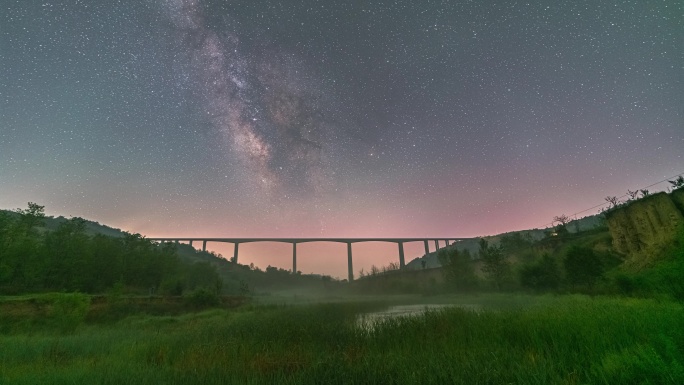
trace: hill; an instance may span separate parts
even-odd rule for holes
[[[495,235],[481,237],[487,240],[491,245],[499,245],[504,237],[511,237],[525,239],[532,241],[539,241],[548,235],[553,229],[549,228],[547,229],[533,229],[509,232]],[[571,221],[566,226],[569,233],[573,234],[588,231],[604,225],[604,220],[601,214],[597,214]],[[437,256],[437,252],[430,252],[407,263],[406,268],[414,270],[437,268],[442,266]],[[476,256],[479,249],[479,238],[475,238],[458,242],[447,246],[446,249],[457,249],[460,251],[468,250],[472,256]]]
[[[205,285],[212,285],[225,294],[252,294],[283,290],[329,292],[340,287],[341,283],[331,277],[314,274],[300,274],[269,266],[264,269],[251,265],[236,264],[210,252],[199,251],[189,245],[170,243],[160,244],[147,240],[142,236],[80,218],[50,217],[42,215],[42,206],[33,204],[33,209],[41,209],[37,217],[32,219],[28,229],[19,228],[22,221],[32,217],[27,210],[0,210],[0,239],[24,239],[13,246],[11,240],[6,251],[0,246],[0,255],[7,254],[7,262],[0,258],[0,292],[21,292],[25,290],[41,290],[51,288],[99,292],[111,286],[123,272],[122,260],[131,258],[126,271],[125,278],[132,285],[127,290],[142,291],[140,285],[145,282],[145,291],[155,292],[159,290],[177,294]],[[61,277],[51,278],[50,284],[41,278],[39,283],[29,285],[26,276],[37,273],[24,271],[23,255],[30,253],[31,264],[47,275],[58,273]],[[90,275],[87,287],[75,281],[84,280],[76,277],[66,278],[73,273]],[[155,270],[155,258],[148,259],[145,265],[140,262],[144,253],[147,257],[151,253],[159,254],[159,264]],[[164,269],[174,271],[173,276],[167,274],[165,281],[145,276],[158,277]],[[139,249],[124,251],[132,244],[137,244]],[[84,273],[94,268],[99,265],[98,272]],[[12,235],[18,231],[24,234],[18,238]],[[73,271],[74,266],[80,266],[78,272]],[[57,247],[49,246],[57,242]],[[221,283],[214,283],[219,278]]]

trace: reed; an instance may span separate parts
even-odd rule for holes
[[[360,314],[379,309],[384,305],[378,302],[299,305],[252,305],[230,310],[218,309],[172,316],[139,315],[108,323],[85,323],[69,334],[59,334],[45,324],[27,323],[23,327],[5,328],[12,331],[0,336],[0,383],[23,384],[47,383],[56,384],[227,384],[319,384],[324,383],[375,384],[549,384],[684,383],[684,307],[678,303],[654,300],[580,296],[540,297],[538,306],[530,296],[520,300],[524,307],[496,307],[497,300],[480,297],[485,306],[476,311],[457,307],[428,312],[419,316],[383,320],[369,329],[356,322]]]

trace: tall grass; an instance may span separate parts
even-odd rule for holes
[[[582,296],[544,297],[542,305],[513,309],[496,309],[476,312],[458,308],[427,312],[422,316],[384,320],[372,328],[362,328],[357,321],[358,314],[378,308],[378,303],[325,304],[298,306],[248,306],[238,310],[215,310],[177,316],[134,316],[114,323],[82,325],[75,333],[57,336],[37,330],[35,325],[0,337],[0,383],[23,384],[47,383],[130,384],[314,384],[327,383],[362,384],[504,384],[606,384],[629,383],[675,384],[684,383],[684,308],[680,304],[640,299],[591,298]]]

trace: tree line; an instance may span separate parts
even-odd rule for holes
[[[534,251],[534,247],[541,244],[519,233],[514,234],[503,236],[498,245],[492,245],[485,239],[479,239],[479,249],[474,256],[467,250],[459,250],[455,248],[446,248],[438,251],[438,257],[443,268],[443,274],[447,285],[456,290],[472,290],[487,284],[499,290],[516,286],[532,289],[536,291],[555,290],[563,285],[572,290],[591,290],[614,261],[607,255],[599,255],[592,248],[571,242],[559,253]],[[479,261],[484,281],[476,274],[475,260]],[[555,232],[553,237],[562,239],[567,233]],[[509,258],[515,255],[518,262],[515,269]]]
[[[221,288],[221,280],[214,267],[207,262],[191,263],[179,259],[175,245],[154,243],[137,234],[124,233],[124,237],[112,237],[99,234],[91,235],[86,232],[86,221],[81,218],[72,218],[62,223],[53,231],[48,231],[43,227],[45,218],[44,207],[30,201],[27,209],[17,209],[12,213],[0,212],[0,294],[12,294],[53,291],[78,291],[86,293],[103,293],[115,287],[134,293],[154,293],[179,295],[188,290],[205,287],[218,292]]]

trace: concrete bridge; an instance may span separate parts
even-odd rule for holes
[[[292,254],[293,272],[297,272],[297,244],[301,243],[322,242],[326,242],[347,243],[348,270],[348,276],[350,283],[354,278],[353,272],[352,249],[352,244],[366,242],[385,242],[396,243],[398,247],[399,265],[402,270],[405,266],[404,244],[412,242],[423,242],[426,254],[430,253],[429,244],[433,240],[436,251],[440,249],[440,241],[444,241],[444,247],[449,246],[450,242],[455,243],[461,241],[467,240],[472,238],[203,238],[194,237],[190,238],[148,238],[149,240],[160,242],[188,242],[191,247],[194,242],[202,242],[202,250],[206,251],[207,242],[215,242],[234,243],[234,248],[233,261],[237,263],[239,247],[240,243],[269,242],[276,242],[289,243],[293,245]]]

